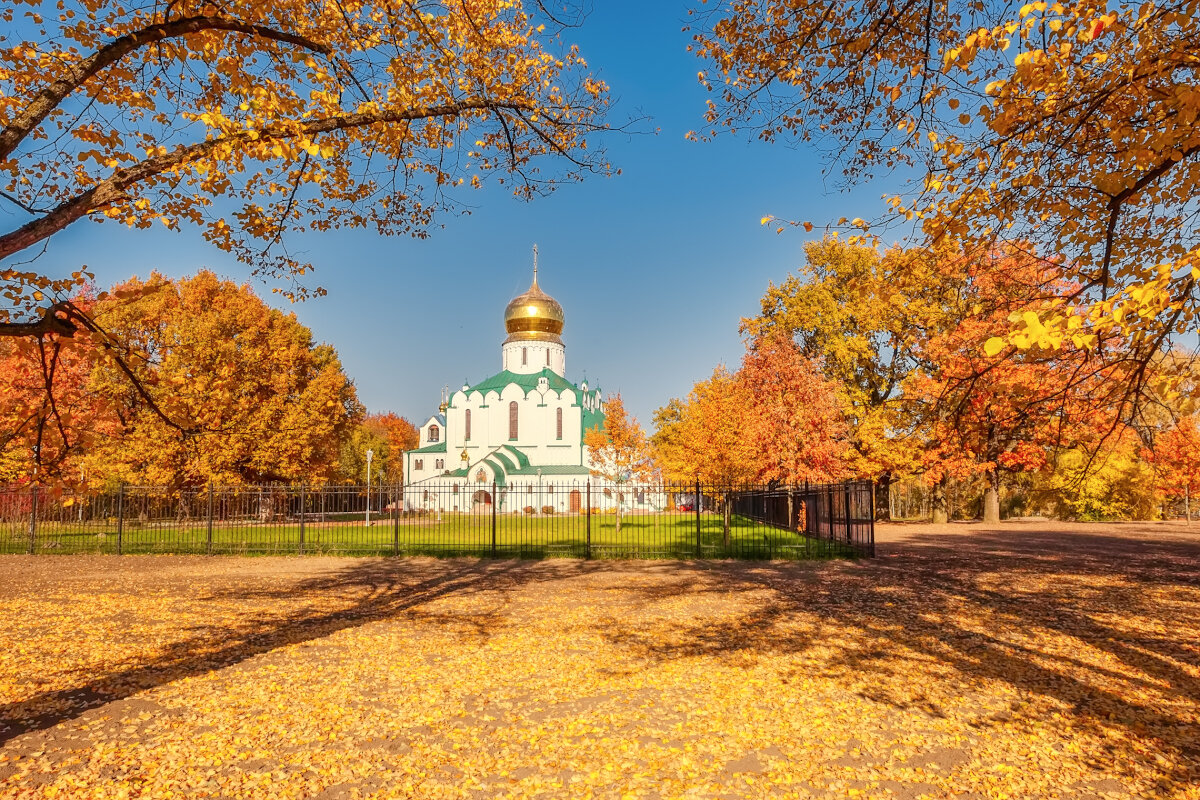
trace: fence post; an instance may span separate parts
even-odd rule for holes
[[[299,553],[303,554],[305,550],[305,544],[306,524],[305,520],[306,514],[306,482],[302,480],[300,486],[300,517],[299,540]]]
[[[591,519],[592,515],[591,508],[591,484],[590,477],[586,483],[586,503],[585,507],[586,519],[586,534],[585,557],[591,559]]]
[[[31,509],[28,530],[28,545],[27,552],[32,555],[35,551],[36,547],[35,539],[36,535],[36,520],[38,504],[38,487],[35,483],[31,488]]]
[[[853,526],[851,510],[851,492],[852,494],[851,484],[847,483],[845,486],[845,503],[846,521],[847,543],[853,545]]]
[[[492,486],[491,501],[491,550],[493,558],[497,555],[496,520],[496,507],[497,503],[496,486],[496,482],[493,481]]]
[[[118,518],[117,523],[117,555],[123,555],[123,528],[124,498],[125,487],[123,482],[119,484],[118,493],[117,514]]]
[[[870,512],[870,530],[869,553],[870,557],[875,558],[875,546],[874,527],[876,515],[875,494],[873,484],[870,493],[871,505]],[[889,483],[889,505],[890,503],[890,485]]]
[[[402,489],[399,485],[395,485],[393,490],[392,503],[393,527],[393,555],[399,555],[399,504],[401,500],[401,493]]]
[[[213,482],[211,477],[208,486],[207,516],[206,535],[206,553],[212,554],[213,534],[213,505],[214,501],[213,488]]]
[[[702,558],[701,525],[700,512],[702,501],[700,483],[698,476],[695,483],[695,503],[696,541],[696,558]]]

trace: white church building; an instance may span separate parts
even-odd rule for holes
[[[579,511],[591,464],[583,440],[586,430],[604,426],[604,399],[599,388],[590,388],[586,380],[578,385],[565,378],[565,347],[561,336],[565,319],[562,306],[538,287],[536,247],[531,288],[508,303],[504,316],[507,335],[501,349],[501,371],[474,385],[467,385],[443,398],[438,412],[419,427],[419,447],[405,453],[405,509],[468,510],[497,502],[496,511],[520,511],[530,506],[539,511],[548,505],[560,512]]]

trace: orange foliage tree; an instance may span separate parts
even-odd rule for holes
[[[653,471],[653,464],[646,435],[636,419],[628,416],[619,392],[605,401],[604,406],[605,419],[603,427],[598,426],[585,431],[584,442],[591,465],[591,473],[616,484],[619,495],[621,483],[646,479]],[[616,505],[616,531],[620,531],[623,500],[618,495]]]
[[[369,414],[362,419],[342,442],[339,453],[338,474],[342,480],[362,484],[367,480],[365,452],[369,449],[373,451],[374,478],[399,483],[403,482],[404,451],[415,448],[419,442],[419,431],[408,419],[387,411],[381,414]]]
[[[745,423],[748,398],[738,377],[719,366],[709,379],[696,383],[685,401],[673,400],[655,413],[656,431],[652,439],[654,457],[666,478],[681,482],[697,480],[707,484],[728,485],[752,482],[757,476],[757,464]]]
[[[73,483],[82,480],[77,459],[93,442],[101,419],[108,407],[102,398],[88,390],[87,384],[99,351],[85,334],[71,338],[48,334],[39,338],[0,338],[0,484],[16,483],[53,476],[63,476]],[[74,301],[79,307],[91,309],[92,300],[78,296]]]
[[[697,383],[685,401],[674,401],[656,413],[658,427],[653,440],[656,459],[666,474],[679,479],[695,477],[707,482],[732,484],[753,481],[784,483],[823,482],[847,476],[847,428],[835,385],[821,376],[819,365],[804,356],[794,342],[782,333],[750,341],[740,369],[734,375],[719,367],[711,379]]]
[[[311,332],[291,315],[269,308],[249,290],[205,272],[175,282],[154,273],[147,281],[131,280],[97,305],[93,316],[129,347],[124,360],[135,367],[136,386],[108,361],[102,362],[94,372],[87,389],[113,405],[114,413],[101,430],[105,437],[87,456],[91,474],[128,482],[181,486],[207,482],[251,482],[327,478],[336,466],[338,444],[363,411],[332,347],[312,342]]]
[[[1191,521],[1191,501],[1200,491],[1200,430],[1194,417],[1187,417],[1180,420],[1172,427],[1156,437],[1152,455],[1159,484],[1168,496],[1184,500],[1185,520]]]
[[[1094,357],[1151,364],[1172,336],[1194,333],[1200,308],[1200,231],[1196,224],[1196,198],[1200,193],[1200,92],[1196,92],[1195,55],[1200,46],[1200,4],[1195,0],[1151,0],[1141,3],[1052,2],[1010,3],[997,0],[947,0],[935,3],[896,3],[889,0],[732,0],[695,8],[694,49],[707,65],[699,79],[714,93],[708,106],[709,136],[722,129],[750,129],[766,140],[810,141],[828,147],[850,182],[905,166],[917,169],[918,180],[889,202],[894,212],[881,222],[915,223],[924,243],[960,240],[967,252],[988,251],[1000,243],[1028,242],[1031,252],[1062,256],[1062,271],[1074,288],[1062,301],[998,323],[991,334],[1024,350],[1070,346],[1092,349]],[[1123,333],[1121,352],[1100,345],[1098,340],[1116,331]],[[1148,370],[1135,368],[1121,377],[1142,390]],[[842,219],[839,224],[870,231],[869,221]]]
[[[946,323],[928,333],[919,349],[923,367],[905,382],[905,397],[924,443],[923,464],[927,480],[938,485],[934,499],[935,520],[944,519],[945,481],[979,475],[984,478],[983,520],[998,522],[1003,472],[1033,472],[1054,464],[1054,454],[1067,447],[1098,448],[1105,437],[1119,431],[1119,409],[1125,398],[1121,364],[1092,357],[1087,349],[1069,343],[1059,348],[988,347],[994,331],[1011,317],[1044,312],[1072,288],[1061,280],[1058,265],[1029,256],[1023,249],[1013,247],[959,257],[941,265],[957,289],[947,308]],[[1121,344],[1108,335],[1109,347]]]

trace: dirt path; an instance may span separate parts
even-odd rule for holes
[[[1177,525],[881,525],[877,560],[813,564],[157,557],[0,557],[0,797],[818,797],[1200,798],[1200,535]]]

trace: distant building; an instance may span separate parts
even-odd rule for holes
[[[405,507],[411,510],[433,505],[444,510],[468,510],[475,505],[499,502],[498,511],[551,506],[557,511],[578,511],[584,501],[582,489],[590,473],[589,455],[582,438],[588,429],[604,426],[604,402],[601,390],[590,388],[586,380],[578,385],[565,378],[565,347],[561,337],[565,319],[562,306],[538,287],[536,250],[531,288],[508,303],[504,316],[507,337],[502,344],[502,370],[489,378],[443,397],[439,412],[420,425],[419,448],[405,452]],[[438,491],[420,491],[420,487],[437,484]],[[498,497],[492,498],[493,483]]]

